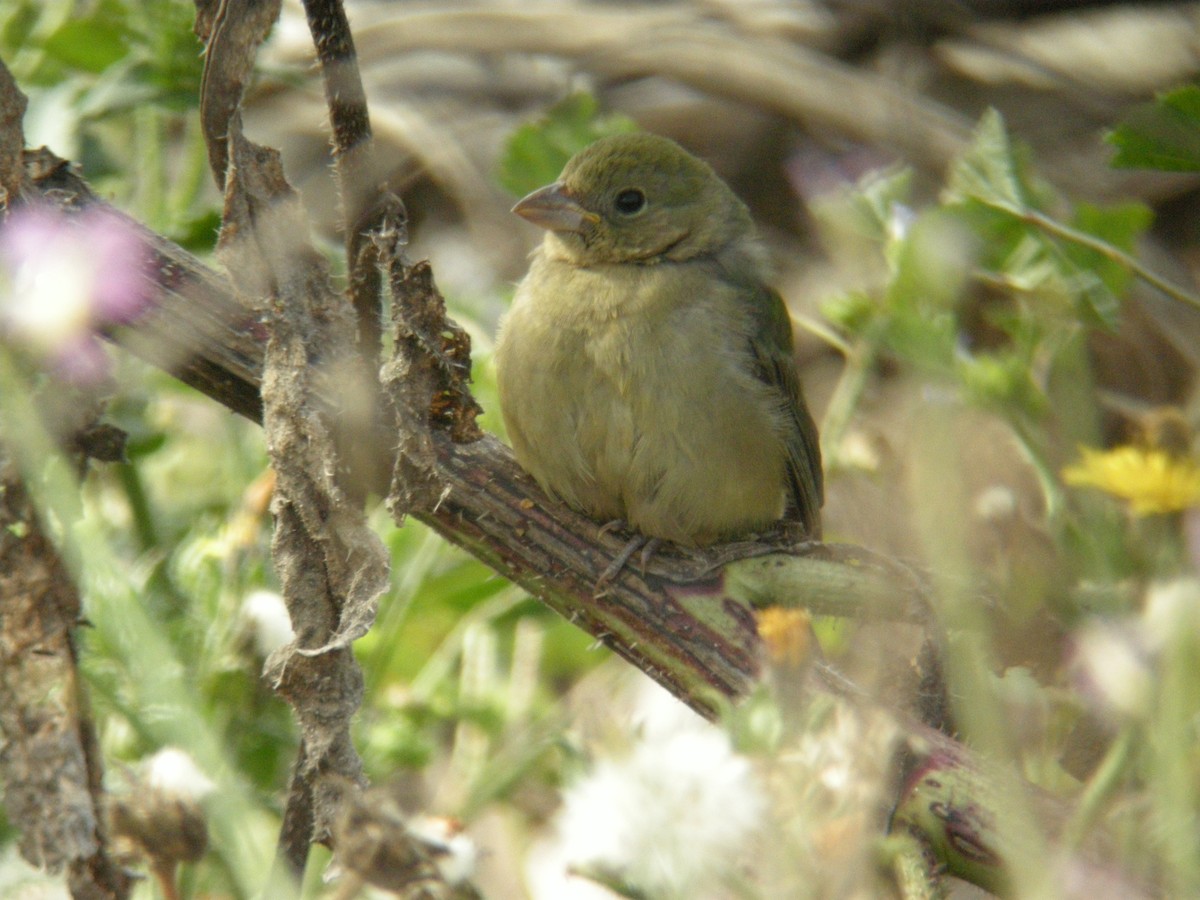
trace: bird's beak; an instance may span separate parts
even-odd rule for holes
[[[522,199],[512,208],[512,212],[534,224],[551,231],[583,233],[588,227],[599,221],[599,216],[587,210],[569,195],[564,185],[556,182],[533,192]]]

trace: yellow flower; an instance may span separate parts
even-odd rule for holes
[[[812,656],[812,641],[811,618],[808,612],[804,610],[770,607],[757,612],[758,632],[767,649],[769,659],[774,665],[790,668],[801,668]]]
[[[1162,450],[1125,445],[1106,451],[1082,447],[1083,460],[1063,470],[1063,477],[1067,484],[1095,487],[1128,501],[1135,515],[1148,515],[1178,511],[1200,504],[1200,465],[1191,458],[1174,455]]]

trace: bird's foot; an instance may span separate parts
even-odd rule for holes
[[[621,571],[628,563],[632,556],[640,549],[640,571],[644,575],[650,559],[663,542],[657,538],[650,538],[640,534],[635,534],[600,575],[595,586],[597,594],[601,593]],[[602,533],[611,526],[623,524],[619,523],[609,523],[602,528]]]
[[[602,537],[616,532],[629,531],[633,530],[625,520],[619,519],[613,519],[603,524],[598,531],[598,537]]]

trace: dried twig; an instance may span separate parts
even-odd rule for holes
[[[51,539],[45,534],[24,483],[26,475],[8,454],[6,447],[0,446],[0,675],[0,773],[7,817],[21,831],[20,850],[27,862],[56,872],[66,868],[72,895],[119,900],[130,895],[132,878],[111,858],[104,815],[103,763],[78,667],[74,633],[80,618],[79,594]]]
[[[349,721],[361,702],[362,678],[349,647],[373,622],[377,599],[387,586],[387,556],[379,540],[368,527],[360,506],[342,485],[338,438],[345,435],[335,411],[361,380],[351,310],[333,290],[325,260],[307,243],[308,224],[275,152],[251,143],[242,135],[239,110],[242,89],[256,49],[271,24],[261,6],[223,3],[205,33],[209,39],[204,85],[205,133],[214,165],[226,164],[215,176],[226,190],[219,251],[239,291],[254,304],[266,303],[267,342],[262,374],[263,422],[277,481],[272,506],[276,521],[272,552],[297,639],[268,659],[268,676],[296,710],[303,734],[282,829],[280,854],[295,874],[302,873],[311,840],[327,840],[340,799],[330,780],[360,782],[361,764],[349,736]]]

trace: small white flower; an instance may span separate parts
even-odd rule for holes
[[[889,235],[895,241],[904,239],[908,234],[917,218],[917,214],[913,208],[899,202],[892,202],[890,209],[890,215],[887,223]]]
[[[1193,578],[1180,578],[1170,581],[1156,583],[1148,589],[1141,620],[1147,642],[1157,652],[1175,641],[1180,634],[1194,634],[1200,630],[1200,582]]]
[[[1071,667],[1078,687],[1083,695],[1092,701],[1101,711],[1120,718],[1139,718],[1146,708],[1152,694],[1154,681],[1151,656],[1147,649],[1143,631],[1133,619],[1120,622],[1098,622],[1085,626],[1076,635]]]
[[[423,843],[431,854],[444,881],[451,886],[463,885],[475,875],[479,849],[457,820],[442,816],[420,815],[410,820],[407,825],[408,830]]]
[[[792,749],[780,758],[791,768],[796,783],[806,785],[810,796],[819,795],[821,805],[840,809],[853,808],[872,801],[878,780],[878,774],[864,756],[865,749],[877,744],[880,751],[885,752],[889,738],[887,730],[871,731],[865,726],[861,716],[839,705],[822,725],[806,731]]]
[[[201,800],[215,789],[215,783],[201,771],[189,754],[179,748],[167,747],[159,751],[146,762],[145,783],[149,788],[171,796],[186,800]]]
[[[1015,494],[1012,489],[1004,485],[996,484],[985,489],[976,496],[974,504],[974,514],[983,521],[996,523],[1010,521],[1018,510],[1018,502]]]
[[[838,451],[838,464],[843,467],[867,473],[878,473],[883,463],[884,459],[880,440],[859,429],[846,432]]]
[[[276,592],[265,590],[257,590],[250,593],[245,599],[242,606],[241,615],[252,629],[257,650],[265,658],[279,648],[291,642],[295,636],[289,614],[282,596]]]
[[[545,852],[568,869],[601,870],[654,897],[700,897],[734,867],[763,818],[767,804],[749,761],[735,753],[726,733],[686,711],[686,720],[670,714],[648,716],[641,736],[626,757],[600,760],[591,774],[567,790],[558,822],[558,847]],[[557,888],[546,886],[547,877],[541,886],[533,885],[538,898],[562,897],[560,878]],[[683,725],[672,730],[669,726],[673,718]]]

